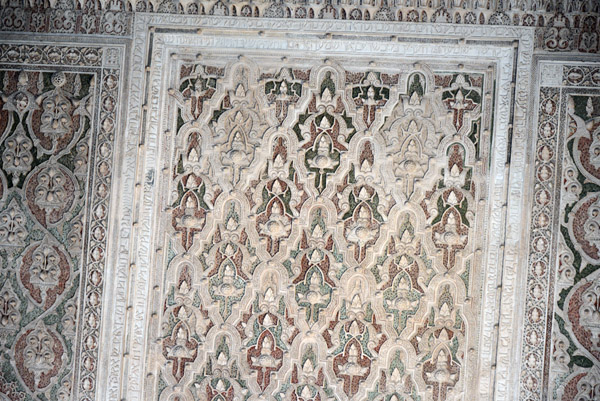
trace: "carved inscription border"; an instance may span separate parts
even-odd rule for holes
[[[316,55],[356,52],[376,59],[391,54],[411,55],[416,58],[439,57],[457,60],[471,55],[488,58],[496,67],[497,90],[494,135],[494,158],[490,173],[489,223],[491,227],[488,248],[480,250],[485,257],[487,273],[483,287],[481,334],[482,347],[480,356],[484,365],[490,366],[496,361],[495,377],[481,375],[479,388],[483,399],[492,398],[490,383],[495,383],[495,394],[507,394],[519,377],[509,368],[514,361],[513,333],[519,327],[513,314],[518,312],[515,288],[519,280],[517,276],[522,259],[519,252],[522,191],[524,172],[524,153],[528,123],[525,111],[528,100],[532,45],[531,32],[517,28],[489,27],[496,36],[518,41],[516,47],[500,40],[497,46],[466,44],[459,41],[467,32],[485,32],[480,26],[467,28],[420,26],[422,35],[443,34],[456,37],[456,44],[444,45],[442,54],[439,47],[428,43],[348,40],[341,37],[325,42],[311,38],[281,38],[269,28],[270,24],[277,27],[278,21],[234,21],[214,19],[209,24],[224,27],[199,35],[186,35],[179,33],[163,33],[146,27],[200,26],[205,19],[176,16],[143,16],[135,21],[128,125],[124,146],[126,168],[121,178],[121,211],[125,211],[119,223],[124,230],[120,233],[118,261],[115,273],[117,279],[113,314],[124,318],[115,318],[109,369],[99,393],[143,400],[142,378],[145,373],[144,361],[147,338],[146,323],[149,311],[148,296],[152,291],[149,267],[153,264],[155,244],[153,229],[158,211],[154,207],[156,177],[164,172],[163,149],[158,139],[164,134],[165,113],[161,105],[169,89],[161,77],[172,68],[171,56],[179,52],[178,47],[218,49],[232,48],[233,52],[242,52],[241,48],[268,49],[296,54],[300,51]],[[261,25],[264,34],[253,36],[223,38],[221,34],[229,23]],[[512,151],[510,170],[506,168],[509,125],[512,129]],[[394,26],[389,28],[389,34],[408,33],[409,26]],[[498,316],[498,284],[501,277],[503,284],[500,300],[503,315]],[[311,22],[306,22],[303,29],[308,32],[320,32]],[[357,29],[354,25],[335,22],[342,30]],[[516,78],[514,103],[509,83]],[[503,345],[496,354],[494,337]],[[506,176],[510,177],[511,188],[506,187]],[[140,206],[139,213],[132,207],[137,201]],[[148,48],[153,52],[149,59],[146,53]],[[125,360],[119,357],[128,349]],[[129,255],[129,247],[138,251]],[[130,273],[129,288],[125,279]],[[500,321],[498,332],[493,326]],[[125,338],[117,333],[126,333]]]

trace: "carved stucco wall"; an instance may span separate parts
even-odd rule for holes
[[[110,199],[113,173],[113,152],[117,130],[122,74],[122,47],[56,45],[42,46],[32,43],[25,45],[3,44],[1,52],[2,68],[1,124],[2,129],[1,218],[0,241],[3,280],[0,292],[2,316],[0,333],[3,349],[1,393],[5,399],[17,400],[43,394],[48,399],[70,399],[76,382],[83,388],[94,381],[98,364],[107,236],[109,228]]]
[[[549,4],[522,12],[502,4],[441,8],[451,15],[478,11],[485,22],[556,21],[542,27],[317,20],[228,17],[132,13],[120,3],[79,7],[59,2],[51,6],[9,3],[3,7],[1,56],[0,276],[1,398],[55,400],[205,400],[221,399],[488,400],[597,399],[600,378],[598,348],[598,151],[600,66],[585,52],[597,52],[598,34],[594,2],[560,13]],[[308,6],[324,19],[352,15],[350,5]],[[437,5],[395,4],[390,15],[409,15],[404,7],[415,7],[431,21]],[[384,5],[366,4],[356,8],[363,15],[379,15]],[[277,8],[295,5],[256,4],[256,15],[263,16]],[[226,4],[227,14],[240,13],[246,4]],[[21,34],[17,30],[53,32],[53,36]],[[580,50],[559,57],[547,50]],[[214,15],[218,5],[199,4]]]

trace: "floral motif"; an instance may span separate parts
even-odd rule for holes
[[[174,97],[181,108],[182,117],[186,120],[198,120],[205,110],[205,103],[212,98],[216,90],[216,79],[224,74],[222,70],[212,67],[204,67],[202,64],[186,65],[181,66],[181,74],[180,84],[178,90],[170,89],[169,94]]]
[[[57,163],[48,163],[29,175],[25,185],[25,192],[32,195],[27,200],[27,204],[32,213],[43,226],[48,227],[56,224],[63,220],[64,216],[71,208],[78,194],[78,186],[77,181],[65,167]]]
[[[194,361],[197,356],[197,350],[198,344],[196,340],[191,337],[188,329],[184,323],[180,322],[174,327],[171,337],[167,338],[163,343],[163,354],[167,360],[171,361],[172,365],[172,373],[177,382],[180,382],[185,373],[185,365]]]
[[[33,132],[40,145],[38,149],[43,153],[58,154],[71,144],[81,133],[85,126],[83,118],[91,118],[87,108],[92,95],[90,94],[82,99],[74,99],[77,94],[68,92],[64,87],[67,83],[67,78],[64,72],[57,72],[51,75],[51,83],[55,88],[37,98],[39,109],[33,113],[34,127]],[[82,85],[74,83],[74,88]],[[105,102],[111,102],[108,98]]]
[[[354,258],[358,264],[365,260],[368,247],[374,245],[381,233],[381,226],[385,221],[394,202],[390,194],[384,188],[381,181],[377,182],[374,173],[378,167],[376,164],[371,142],[364,142],[361,147],[359,156],[341,185],[337,185],[337,193],[333,200],[336,205],[339,219],[344,221],[344,235],[346,239],[354,247]]]
[[[20,310],[21,302],[14,290],[10,281],[7,279],[0,290],[0,338],[5,340],[10,336],[15,335],[20,326],[19,325],[22,317]]]
[[[469,264],[478,278],[482,261],[477,255],[481,227],[475,226],[486,206],[487,173],[499,172],[486,161],[490,146],[479,146],[479,133],[491,127],[493,101],[478,105],[469,89],[494,100],[493,85],[480,86],[469,62],[460,72],[431,73],[416,65],[417,75],[407,74],[411,66],[400,66],[397,80],[385,78],[373,63],[366,72],[358,65],[332,79],[344,109],[316,110],[315,130],[321,137],[304,150],[285,130],[301,120],[302,111],[311,109],[311,94],[322,96],[317,68],[271,66],[260,71],[240,58],[249,71],[247,91],[254,91],[249,110],[257,110],[265,128],[254,143],[247,113],[224,118],[224,113],[235,108],[226,92],[231,91],[235,66],[212,69],[198,62],[176,82],[182,95],[181,123],[176,112],[169,127],[177,127],[172,185],[177,193],[163,206],[173,220],[160,226],[177,240],[159,242],[164,260],[187,256],[191,260],[187,268],[169,274],[169,285],[157,285],[166,300],[149,311],[188,325],[161,335],[171,343],[156,382],[162,399],[246,399],[254,396],[260,383],[278,399],[328,399],[357,382],[377,392],[368,398],[391,400],[461,397],[461,386],[472,381],[464,370],[467,336],[451,337],[445,329],[428,337],[435,345],[427,354],[402,343],[397,354],[386,349],[370,360],[371,345],[350,340],[335,356],[336,347],[325,348],[320,337],[308,346],[287,343],[282,359],[269,365],[281,367],[268,373],[262,363],[263,380],[248,382],[247,350],[260,344],[240,343],[238,334],[228,326],[246,312],[274,321],[269,312],[249,308],[257,295],[262,307],[283,296],[287,315],[276,316],[282,322],[294,315],[303,337],[310,330],[323,331],[323,316],[340,310],[347,294],[342,289],[354,269],[366,278],[382,331],[400,343],[451,307],[430,302],[450,280],[476,291],[472,297],[450,287],[454,310],[470,303],[473,314],[461,314],[465,328],[477,331],[479,281],[469,278]],[[80,383],[71,383],[72,372],[65,368],[45,387],[32,392],[26,379],[4,383],[16,374],[2,373],[0,392],[11,398],[27,386],[29,395],[68,400],[73,391],[91,399],[96,384],[94,354],[100,345],[94,317],[103,294],[105,243],[108,227],[112,151],[109,146],[120,124],[113,111],[119,102],[108,78],[119,71],[103,67],[120,63],[107,49],[66,46],[14,45],[0,45],[2,63],[35,63],[65,67],[63,84],[60,74],[38,73],[35,66],[3,75],[0,129],[3,138],[0,207],[0,240],[3,281],[12,285],[27,319],[20,319],[13,343],[39,321],[66,346],[82,349]],[[595,301],[592,287],[576,292],[595,277],[597,171],[597,101],[593,100],[598,69],[581,65],[565,68],[564,90],[546,91],[541,97],[540,132],[531,160],[537,183],[530,191],[536,208],[530,221],[532,258],[528,271],[527,306],[523,319],[552,329],[560,341],[550,342],[544,330],[528,331],[523,344],[523,397],[536,399],[546,378],[528,374],[544,364],[544,355],[556,355],[566,386],[552,397],[595,399],[598,375],[574,332],[588,334],[593,343]],[[61,0],[47,8],[37,0],[21,7],[15,1],[2,3],[1,29],[43,32],[129,34],[131,10],[257,17],[262,16],[419,21],[538,26],[535,46],[558,51],[598,52],[597,18],[587,1],[549,2],[542,12],[537,4],[505,4],[506,10],[464,7],[366,1],[361,4],[240,4],[218,1],[214,4],[179,3],[167,0],[73,2]],[[373,144],[373,176],[396,203],[381,221],[370,217],[363,204],[348,227],[339,224],[334,192],[351,173],[366,138]],[[17,276],[25,253],[46,237],[63,252],[72,269],[65,290],[49,309],[29,299]],[[295,176],[265,178],[266,202],[272,204],[268,218],[259,224],[255,207],[261,207],[263,199],[248,207],[245,195],[251,177],[259,180],[275,131],[286,141]],[[210,301],[213,268],[224,260],[239,276],[244,293],[233,305],[228,321],[219,313],[220,303]],[[62,185],[27,187],[28,180],[46,164],[63,165],[61,181],[72,181],[74,192]],[[391,133],[402,139],[389,149],[379,135],[393,106],[414,110]],[[449,143],[465,145],[464,169],[438,166]],[[226,198],[242,202],[229,231],[219,209]],[[277,290],[261,287],[264,265],[281,273]],[[570,86],[587,86],[583,104],[563,102]],[[307,198],[301,203],[286,205],[288,193],[304,184]],[[73,316],[82,316],[79,345],[70,344]],[[321,206],[325,224],[312,225],[309,208]],[[570,197],[559,217],[558,202],[566,199],[555,187],[570,188]],[[81,312],[62,297],[81,293]],[[415,214],[403,232],[400,213],[409,210]],[[546,323],[547,309],[554,296],[555,324]],[[75,195],[64,211],[54,197],[64,199],[64,192]],[[37,370],[39,384],[50,372],[42,364]],[[450,110],[447,125],[436,101]],[[563,155],[570,161],[571,175],[559,159]],[[367,222],[377,226],[360,239]],[[393,323],[393,314],[407,317],[400,325]],[[163,269],[176,271],[180,264],[168,262]],[[335,123],[352,135],[336,135]],[[225,134],[216,144],[215,125]],[[333,133],[346,149],[335,149]],[[104,81],[97,86],[91,76],[97,73]],[[92,91],[97,96],[94,102],[83,100]],[[31,217],[31,199],[40,211]],[[220,321],[210,335],[210,319]],[[552,115],[567,114],[567,124]],[[372,360],[370,373],[360,364]],[[234,131],[242,133],[238,138],[224,138]],[[524,134],[515,124],[514,139]],[[63,97],[47,95],[60,88]],[[66,350],[62,362],[74,360]],[[151,173],[143,185],[154,185]],[[56,223],[47,217],[59,211]],[[78,276],[80,289],[71,291]],[[362,388],[354,397],[366,396]]]
[[[328,307],[331,301],[333,291],[339,284],[337,279],[348,269],[338,261],[339,248],[336,244],[333,234],[327,230],[327,217],[323,209],[317,208],[311,212],[308,228],[304,228],[297,249],[292,252],[294,264],[287,260],[285,264],[294,271],[298,272],[292,282],[295,286],[296,301],[301,310],[305,310],[305,318],[311,327],[320,319],[321,311]]]
[[[59,247],[51,241],[47,235],[41,243],[32,245],[24,254],[21,265],[19,277],[23,285],[28,291],[31,298],[38,304],[47,309],[53,305],[57,297],[63,293],[67,281],[70,275],[70,266],[67,257]]]
[[[432,240],[436,247],[442,251],[443,265],[446,269],[451,269],[455,266],[457,253],[466,248],[469,241],[469,229],[470,225],[466,213],[469,208],[469,203],[473,204],[473,195],[475,191],[475,187],[471,180],[472,169],[465,165],[466,157],[464,148],[458,144],[452,144],[448,150],[448,162],[443,174],[443,180],[427,194],[427,198],[421,202],[422,208],[433,224],[432,229]]]
[[[283,351],[276,345],[272,333],[268,330],[264,330],[259,336],[257,340],[257,345],[249,348],[247,356],[248,362],[250,369],[257,372],[257,376],[256,380],[261,390],[263,391],[270,385],[272,372],[278,371],[282,367]]]
[[[343,381],[343,391],[349,396],[354,395],[358,390],[360,383],[366,379],[370,373],[372,361],[364,353],[361,345],[359,341],[353,338],[346,345],[342,354],[335,356],[333,363],[333,369],[337,377]]]
[[[481,245],[475,200],[485,196],[476,185],[487,170],[474,161],[489,157],[489,148],[480,145],[480,132],[491,125],[480,103],[468,111],[457,111],[462,128],[440,124],[447,115],[445,102],[460,92],[470,101],[493,87],[478,73],[434,73],[426,66],[417,66],[413,72],[394,75],[374,70],[348,71],[332,62],[310,68],[284,65],[275,67],[242,57],[223,66],[181,62],[177,87],[170,91],[170,121],[178,132],[166,134],[173,146],[160,185],[173,190],[161,198],[169,213],[158,243],[166,244],[157,251],[158,269],[155,286],[162,309],[156,311],[161,351],[149,351],[160,360],[155,391],[159,399],[248,400],[269,395],[276,400],[317,401],[365,398],[378,401],[444,400],[466,389],[469,371],[465,371],[467,349],[475,347],[466,331],[478,329],[473,313],[481,312],[470,291],[479,291],[470,276],[481,267],[474,250]],[[549,201],[550,192],[539,195]]]
[[[15,199],[12,199],[8,206],[0,215],[0,242],[3,246],[16,247],[24,245],[27,234],[26,224],[27,222],[26,218]]]
[[[417,388],[412,376],[407,370],[404,361],[406,361],[406,351],[397,348],[390,351],[390,353],[393,357],[386,368],[381,370],[379,381],[377,383],[377,390],[371,393],[370,396],[375,396],[377,401],[383,400],[388,401],[413,400],[411,401],[421,400],[417,393]]]
[[[56,376],[63,363],[62,358],[65,351],[63,345],[54,331],[49,328],[40,320],[34,327],[28,330],[19,337],[16,343],[16,350],[15,354],[17,369],[21,377],[29,389],[34,392],[48,387],[51,383],[52,378]]]
[[[296,104],[302,95],[302,80],[295,78],[295,75],[300,75],[307,72],[298,71],[294,71],[288,68],[282,68],[273,78],[273,80],[267,80],[264,84],[265,94],[270,104],[275,104],[276,111],[275,113],[280,125],[287,118],[290,107]]]
[[[236,327],[242,340],[246,342],[247,352],[246,361],[250,370],[256,372],[256,382],[262,392],[270,386],[272,375],[279,371],[283,364],[283,352],[288,351],[299,331],[295,326],[295,321],[286,306],[285,297],[279,296],[281,284],[276,270],[265,270],[261,276],[261,287],[255,301],[248,312],[243,314]],[[258,313],[253,313],[254,309]]]
[[[214,193],[212,182],[208,176],[209,165],[206,156],[201,152],[202,136],[196,132],[192,132],[187,138],[187,145],[184,151],[180,153],[178,167],[174,174],[174,180],[177,184],[177,189],[173,194],[174,202],[171,223],[175,230],[181,234],[181,244],[186,249],[191,248],[194,243],[194,236],[201,231],[204,226],[207,214],[213,206],[214,196],[219,193],[219,188]]]
[[[255,92],[249,85],[249,77],[250,71],[244,66],[240,66],[235,70],[230,87],[218,113],[218,117],[214,123],[214,129],[216,134],[215,143],[220,149],[220,164],[230,173],[226,175],[231,178],[230,184],[234,186],[241,182],[242,176],[256,159],[255,155],[260,145],[260,141],[268,127],[261,114],[256,111],[258,105]]]
[[[573,237],[576,242],[576,246],[582,251],[582,255],[593,263],[600,261],[600,229],[598,221],[600,214],[600,197],[597,193],[593,193],[579,202],[573,207],[572,227]]]
[[[577,394],[575,399],[579,401],[592,401],[600,395],[600,373],[597,366],[594,368],[577,382]]]
[[[428,84],[423,73],[415,72],[408,78],[406,92],[400,96],[401,100],[393,109],[391,118],[384,125],[383,136],[385,140],[387,158],[391,159],[390,169],[399,189],[398,194],[401,200],[410,199],[414,192],[416,186],[425,176],[429,169],[430,160],[435,155],[439,140],[439,135],[436,131],[435,119],[433,119],[433,109],[440,106],[436,104],[439,100],[432,96],[431,84]]]
[[[481,91],[478,86],[474,85],[472,81],[480,82],[480,79],[475,78],[471,78],[462,74],[457,74],[452,77],[448,90],[443,93],[442,98],[447,107],[453,114],[453,120],[452,122],[457,132],[461,130],[464,124],[464,118],[466,113],[474,112],[481,102]]]
[[[408,213],[399,219],[399,235],[392,235],[386,247],[386,256],[381,258],[377,265],[371,269],[383,293],[384,300],[383,305],[386,312],[393,314],[393,326],[397,335],[400,335],[407,325],[407,320],[417,312],[421,299],[424,295],[424,286],[432,277],[434,272],[430,266],[432,262],[427,258],[422,241],[415,232],[414,221]]]
[[[95,77],[104,75],[102,67],[102,48],[95,46],[87,48],[26,45],[2,46],[1,56],[5,61],[26,63],[29,67],[23,71],[0,70],[2,88],[0,93],[2,154],[0,178],[0,239],[3,273],[0,291],[0,339],[14,363],[4,369],[12,378],[10,384],[13,390],[0,386],[0,394],[6,394],[12,399],[43,398],[65,400],[73,397],[74,360],[78,360],[83,373],[77,386],[81,394],[93,391],[95,383],[90,379],[97,371],[97,362],[93,355],[98,349],[97,338],[89,333],[100,329],[101,283],[105,248],[97,244],[106,240],[107,192],[106,179],[111,180],[112,150],[110,143],[114,138],[105,137],[107,125],[95,128],[94,115],[103,120],[114,119],[115,98],[107,99],[107,93],[97,89]],[[48,73],[48,65],[73,66],[61,71]],[[84,295],[88,284],[97,288],[90,296]],[[71,22],[64,20],[57,21],[58,26],[66,27]],[[83,263],[82,257],[89,251],[90,263]],[[36,64],[41,62],[47,65],[40,71]],[[102,100],[102,113],[96,106]],[[76,344],[80,337],[85,345]]]
[[[217,0],[207,4],[190,3],[182,6],[170,0],[138,0],[116,1],[101,0],[89,1],[78,8],[70,1],[59,1],[46,8],[41,2],[25,3],[3,1],[0,26],[5,31],[89,34],[101,34],[118,37],[130,35],[134,12],[152,12],[178,14],[242,17],[287,18],[302,19],[311,18],[328,19],[421,22],[463,24],[513,25],[517,26],[538,27],[539,37],[535,44],[541,49],[555,51],[567,51],[572,50],[595,54],[598,50],[597,20],[595,3],[584,0],[576,0],[567,4],[554,0],[550,0],[542,6],[534,2],[486,3],[485,7],[478,3],[429,3],[402,1],[381,3],[373,1],[358,3],[341,3],[297,4],[291,1],[285,1],[280,3],[248,4],[242,1],[225,2]],[[72,64],[78,64],[87,52],[71,48],[67,60]],[[36,49],[37,62],[43,60],[44,52]]]
[[[577,128],[574,146],[577,151],[575,153],[575,161],[581,169],[581,172],[591,180],[596,183],[600,181],[600,123],[593,123],[591,129],[586,128],[583,119],[579,116],[574,114],[569,115],[575,123]],[[594,108],[588,108],[590,116]],[[590,107],[591,101],[588,105]]]
[[[551,50],[564,50],[568,49],[573,39],[572,36],[572,31],[569,29],[570,21],[562,12],[551,19],[547,28],[544,33],[544,42],[546,47]]]
[[[348,144],[356,131],[352,124],[352,120],[348,113],[349,106],[343,101],[343,92],[336,87],[339,73],[330,69],[325,69],[315,73],[319,79],[318,89],[309,94],[310,100],[307,108],[293,128],[300,142],[300,149],[304,151],[304,163],[309,172],[314,175],[314,188],[321,194],[327,186],[327,178],[336,172],[340,164],[341,155],[348,151]]]
[[[600,285],[591,284],[581,295],[582,304],[579,310],[580,322],[585,329],[591,333],[591,343],[594,350],[600,352]]]
[[[208,356],[208,360],[201,374],[196,375],[193,389],[195,396],[201,399],[204,397],[208,400],[214,401],[235,399],[236,395],[241,397],[241,399],[247,399],[249,394],[246,381],[240,377],[240,373],[238,367],[238,359],[231,349],[231,339],[226,335],[219,335],[215,341],[215,351]]]
[[[17,185],[20,181],[22,176],[30,171],[33,160],[33,156],[31,152],[33,146],[32,142],[26,134],[22,124],[19,124],[12,135],[5,140],[6,147],[2,155],[3,169],[12,176],[12,184]]]
[[[387,340],[387,336],[383,331],[382,325],[377,322],[377,318],[371,302],[365,298],[369,291],[363,278],[355,277],[349,281],[347,287],[347,295],[343,300],[340,308],[335,314],[334,319],[330,321],[328,327],[322,332],[322,336],[333,355],[332,366],[335,376],[343,382],[343,392],[350,398],[355,396],[360,391],[360,384],[368,378],[371,373],[373,362],[381,347]]]
[[[380,74],[373,72],[366,72],[361,80],[360,84],[352,87],[352,97],[357,107],[362,107],[362,119],[367,129],[371,127],[378,116],[376,116],[376,111],[384,107],[390,99],[390,88],[383,86],[382,80],[385,80],[388,84],[397,82],[398,76],[390,76],[386,74]],[[351,76],[349,73],[347,79],[349,81]]]
[[[272,156],[268,161],[260,181],[253,181],[247,193],[250,202],[254,205],[253,210],[257,215],[257,230],[262,239],[266,240],[266,249],[272,257],[277,254],[283,241],[290,236],[292,228],[292,221],[296,217],[304,202],[308,197],[301,184],[293,162],[288,159],[288,147],[284,138],[278,137],[274,142]]]
[[[209,280],[209,293],[212,301],[219,305],[219,313],[224,322],[230,318],[234,305],[238,304],[246,292],[246,283],[249,279],[248,276],[253,273],[257,264],[256,257],[253,253],[254,249],[250,246],[245,227],[241,223],[240,208],[236,201],[231,201],[223,207],[226,212],[224,222],[217,226],[207,248],[205,263],[210,269],[207,273]]]
[[[427,316],[417,330],[415,335],[410,340],[418,356],[423,355],[424,363],[422,371],[422,377],[431,390],[431,396],[433,400],[443,400],[447,398],[448,392],[458,382],[461,368],[461,361],[464,355],[465,350],[459,348],[465,333],[464,319],[455,304],[455,295],[449,284],[443,284],[437,296],[437,302],[431,306],[431,316]]]
[[[279,401],[287,399],[310,401],[332,399],[336,399],[332,393],[325,378],[324,368],[317,358],[318,345],[310,342],[305,342],[301,347],[301,355],[300,362],[294,365],[289,383],[281,387],[275,397]]]

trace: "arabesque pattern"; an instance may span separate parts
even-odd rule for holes
[[[159,186],[164,187],[161,244],[154,304],[162,306],[150,324],[158,370],[158,386],[148,393],[161,400],[231,400],[235,399],[318,400],[448,400],[466,391],[467,353],[477,353],[481,263],[474,250],[485,246],[484,225],[477,220],[486,204],[484,179],[489,158],[489,119],[484,116],[492,83],[489,69],[437,72],[422,64],[389,72],[366,68],[350,71],[333,62],[310,66],[288,66],[277,69],[245,59],[222,65],[180,62],[175,85],[169,92],[174,127],[171,165]]]
[[[12,400],[72,400],[77,392],[90,394],[94,391],[97,366],[109,197],[112,169],[112,146],[116,121],[115,111],[118,100],[119,69],[99,68],[106,53],[115,49],[56,46],[52,50],[34,45],[3,45],[0,54],[1,62],[8,62],[15,53],[30,65],[25,69],[4,63],[0,69],[0,350],[2,356],[0,380],[0,398]],[[89,67],[78,70],[56,66],[66,54],[77,55],[77,64]],[[46,66],[34,66],[43,59]]]
[[[308,0],[302,1],[288,0],[62,0],[0,0],[0,31],[93,35],[126,36],[131,34],[135,15],[144,13],[197,15],[220,18],[225,17],[309,20],[336,20],[389,22],[432,23],[461,25],[524,26],[536,31],[536,46],[541,49],[559,52],[575,51],[583,53],[598,53],[600,49],[600,3],[596,0],[383,0]]]
[[[559,88],[544,88],[545,93],[554,92],[553,98],[542,98],[540,114],[555,115],[551,131],[544,131],[553,136],[560,130],[562,134],[562,165],[557,165],[557,175],[562,178],[556,190],[560,193],[560,213],[554,240],[558,243],[553,267],[554,285],[550,287],[553,312],[552,341],[547,346],[549,374],[549,399],[560,400],[592,400],[600,397],[600,342],[600,302],[600,252],[600,98],[598,88],[600,81],[600,68],[596,65],[564,65],[563,70],[563,94],[559,97]],[[538,139],[539,155],[546,154]],[[539,269],[546,269],[546,263],[540,263]],[[554,124],[561,124],[555,129]]]

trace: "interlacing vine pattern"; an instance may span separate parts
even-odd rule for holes
[[[486,204],[484,180],[489,160],[489,106],[492,84],[489,70],[435,71],[424,65],[412,66],[410,73],[366,68],[349,71],[332,62],[310,66],[292,65],[276,68],[246,59],[222,65],[181,62],[169,96],[173,112],[170,118],[176,128],[168,171],[161,183],[166,213],[159,217],[165,230],[159,233],[163,257],[158,258],[155,305],[162,305],[151,323],[152,355],[158,362],[156,395],[161,400],[330,400],[363,399],[382,401],[451,400],[466,393],[465,371],[475,361],[466,355],[477,353],[481,260],[474,251],[484,245],[483,225],[477,220]]]
[[[99,47],[84,48],[57,46],[52,50],[34,45],[6,45],[0,53],[7,63],[7,51],[19,49],[21,59],[30,64],[25,70],[5,63],[0,69],[0,385],[0,398],[10,400],[73,400],[77,392],[83,396],[94,392],[98,352],[108,211],[108,197],[112,173],[112,144],[116,122],[115,112],[118,99],[119,69],[99,68],[105,48]],[[66,54],[87,55],[85,69],[67,68],[50,64],[62,64],[61,59],[53,56]],[[33,64],[43,58],[46,66],[40,67]]]
[[[563,70],[561,96],[558,88],[542,88],[539,113],[541,121],[537,147],[538,163],[548,165],[548,173],[539,170],[535,181],[542,181],[545,176],[550,183],[557,174],[560,180],[556,192],[560,193],[560,208],[555,239],[557,243],[556,258],[550,265],[553,282],[551,287],[553,318],[551,341],[547,346],[549,373],[549,398],[565,401],[570,400],[594,400],[600,396],[600,181],[600,97],[598,91],[600,84],[600,68],[596,65],[564,65]],[[548,236],[542,232],[552,221],[543,205],[551,205],[551,200],[536,196],[534,223],[541,229],[531,244],[531,276],[544,278],[549,263],[538,249],[545,248]],[[528,311],[529,320],[534,323],[542,319],[536,315],[546,306],[542,303],[534,307],[535,288],[533,284]],[[541,360],[538,353],[528,351],[525,368],[537,366]],[[541,384],[536,376],[531,377],[522,391],[535,391],[535,387]],[[555,164],[557,147],[552,149],[551,142],[557,141],[562,149],[562,163]],[[581,92],[580,87],[587,87],[586,92]],[[563,143],[558,142],[560,132]]]

